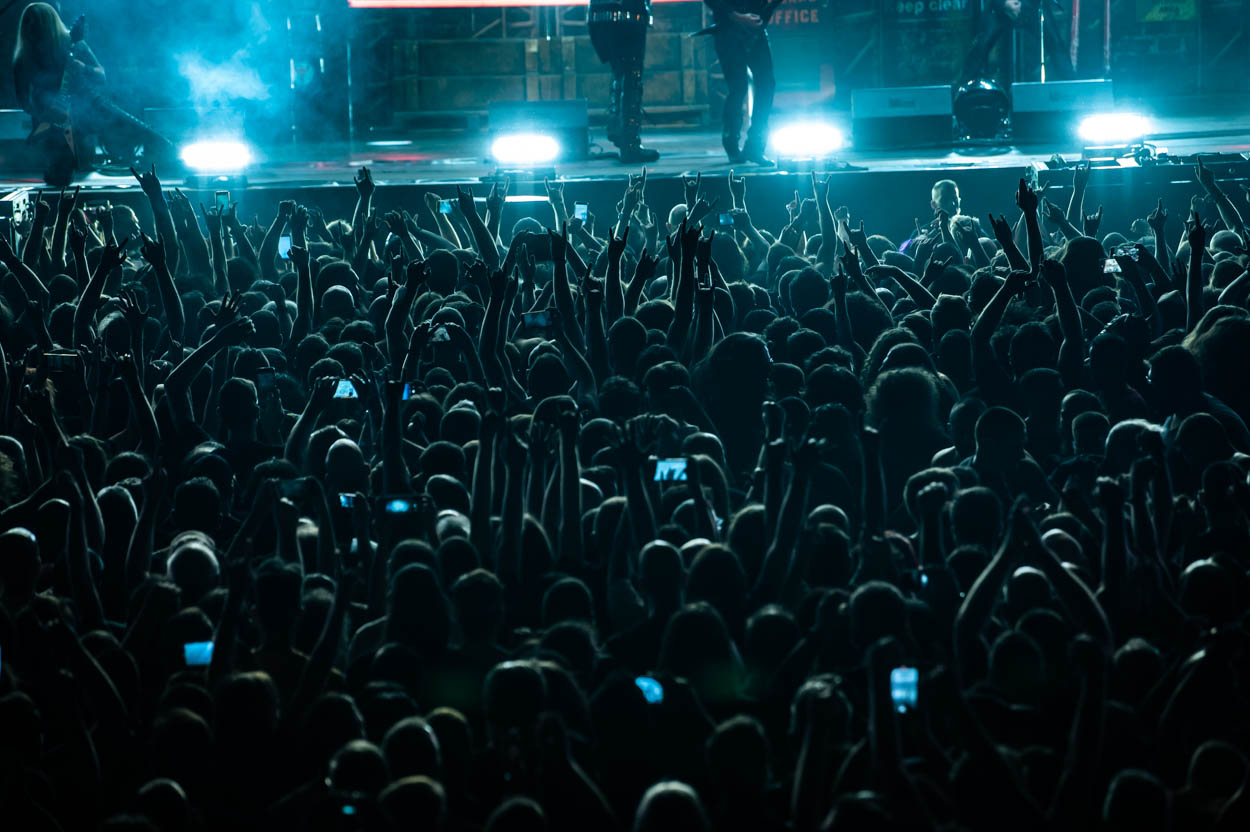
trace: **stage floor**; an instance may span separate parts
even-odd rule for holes
[[[246,174],[250,188],[322,188],[351,185],[353,175],[361,165],[369,165],[378,185],[412,187],[477,183],[494,172],[496,166],[485,159],[487,139],[484,135],[430,133],[383,141],[258,148],[256,161]],[[850,147],[837,158],[857,170],[890,172],[983,169],[1019,167],[1047,160],[1058,152],[1070,159],[1081,155],[1080,141],[1040,146],[860,152]],[[1235,116],[1211,115],[1157,118],[1153,144],[1177,156],[1195,153],[1250,153],[1250,113]],[[722,176],[730,169],[715,132],[644,132],[644,141],[662,154],[659,161],[649,166],[650,175],[658,180],[698,172]],[[556,176],[571,181],[622,179],[638,168],[608,157],[555,164]],[[86,189],[128,189],[138,187],[132,177],[86,173],[77,180]],[[0,171],[0,186],[7,190],[40,184],[36,173]],[[735,166],[738,174],[761,175],[785,173],[748,164]],[[601,131],[592,131],[592,152],[610,150],[610,145],[594,146],[603,140]]]

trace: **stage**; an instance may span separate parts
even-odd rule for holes
[[[371,142],[255,148],[257,158],[246,172],[247,189],[241,192],[237,181],[227,185],[243,216],[267,220],[282,198],[314,203],[340,215],[350,214],[355,198],[352,178],[361,165],[368,165],[380,190],[374,204],[379,212],[403,207],[415,215],[424,214],[423,194],[430,191],[452,198],[458,186],[470,186],[481,200],[497,167],[486,160],[487,134],[443,133],[384,137]],[[859,151],[851,146],[817,169],[834,174],[833,199],[886,234],[902,234],[898,216],[928,216],[928,187],[937,179],[952,178],[959,183],[967,213],[1008,212],[1016,180],[1032,169],[1042,184],[1051,184],[1051,200],[1065,205],[1072,174],[1050,164],[1057,153],[1070,164],[1081,157],[1080,141],[1043,146],[995,147],[981,145],[894,151]],[[1110,228],[1142,216],[1162,196],[1176,217],[1181,216],[1195,187],[1189,166],[1176,162],[1140,168],[1130,160],[1109,164],[1094,173],[1086,203],[1091,210],[1103,203]],[[567,201],[589,202],[592,215],[611,217],[626,176],[638,169],[602,155],[612,148],[592,129],[592,153],[603,157],[558,163],[534,174],[514,176],[507,222],[528,214],[549,222],[550,210],[539,204],[544,196],[543,174],[552,172],[565,183]],[[1221,180],[1250,181],[1250,115],[1203,115],[1156,117],[1152,144],[1167,157],[1223,156],[1213,167]],[[725,179],[730,169],[715,132],[645,131],[644,140],[663,155],[649,167],[649,197],[657,211],[681,200],[680,177],[703,172],[706,194],[730,204]],[[806,169],[764,168],[748,164],[734,166],[735,173],[749,176],[748,205],[758,224],[771,228],[784,222],[784,206],[796,191],[809,192]],[[87,173],[78,178],[86,201],[107,199],[141,208],[144,200],[133,177]],[[0,176],[4,192],[40,186],[38,175],[4,171]],[[209,203],[213,186],[192,197]],[[162,177],[168,187],[185,184],[167,174]]]

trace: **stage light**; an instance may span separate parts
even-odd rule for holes
[[[246,144],[237,140],[208,140],[195,142],[182,146],[180,153],[180,158],[189,170],[202,173],[234,173],[244,171],[252,161],[252,152]]]
[[[491,145],[491,154],[500,165],[533,166],[552,162],[559,154],[560,146],[554,138],[548,135],[537,133],[506,133],[498,136]]]
[[[817,159],[824,158],[842,149],[845,145],[844,136],[838,128],[826,122],[818,121],[797,121],[780,126],[772,131],[769,141],[774,152],[780,157],[790,159]]]
[[[1078,128],[1078,136],[1087,142],[1103,145],[1134,143],[1140,140],[1150,132],[1152,125],[1147,117],[1134,113],[1103,113],[1088,116],[1081,121]]]

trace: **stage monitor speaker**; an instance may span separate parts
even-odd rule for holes
[[[1095,112],[1111,112],[1114,107],[1111,80],[1072,80],[1074,81],[1030,82],[1013,83],[1011,87],[1013,136],[1016,143],[1041,143],[1076,139],[1080,119]]]
[[[493,101],[488,103],[488,123],[491,134],[530,132],[551,135],[560,145],[562,159],[586,159],[589,154],[589,121],[587,99],[574,99],[539,101]]]
[[[856,149],[904,148],[949,145],[953,141],[952,88],[947,85],[854,90],[852,94],[852,142]]]

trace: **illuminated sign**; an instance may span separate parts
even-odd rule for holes
[[[458,8],[490,8],[513,7],[558,6],[583,6],[587,4],[581,0],[348,0],[348,5],[354,8],[371,9],[400,8],[426,8],[435,9]],[[700,0],[652,0],[652,4],[683,2],[696,2]]]

